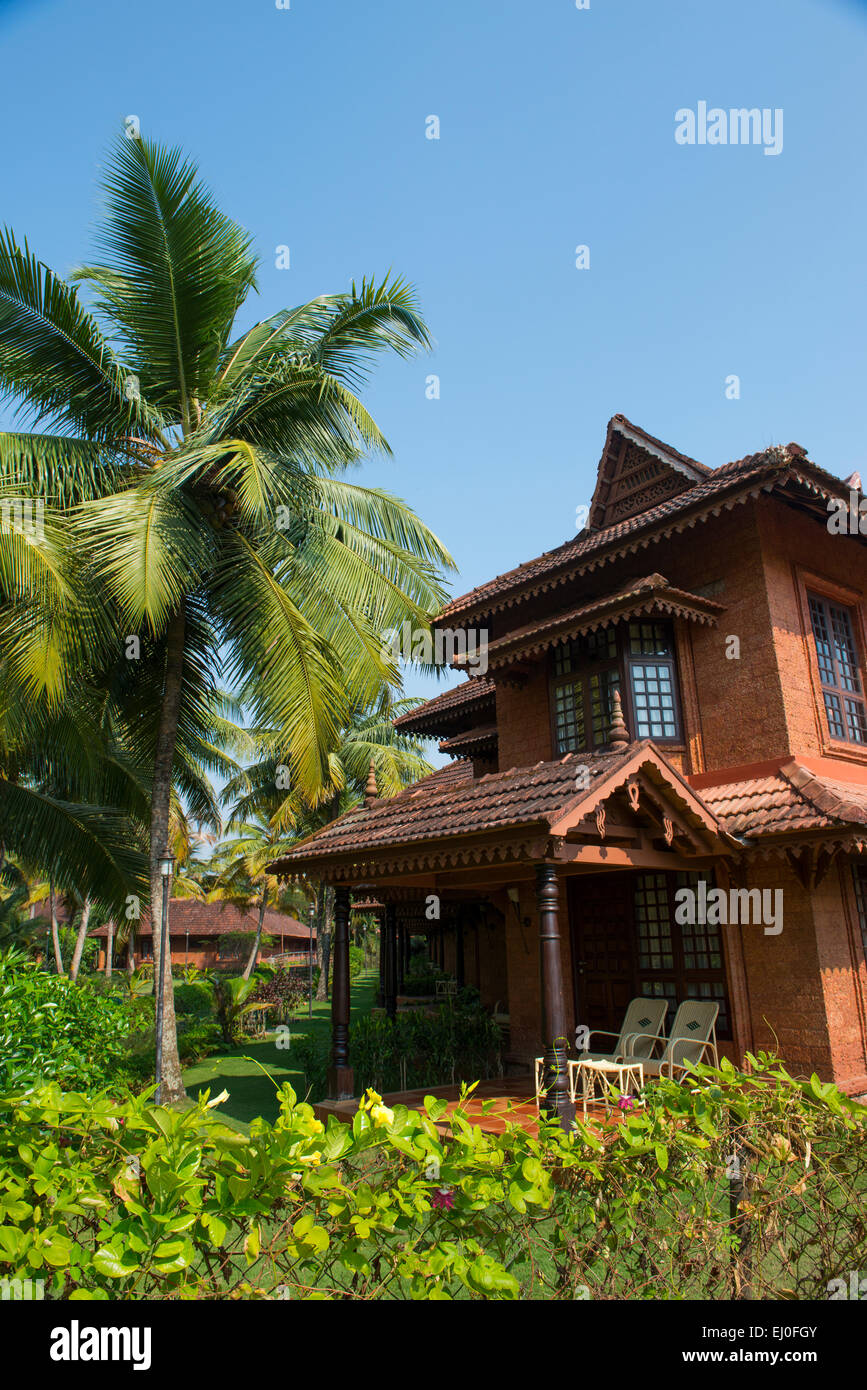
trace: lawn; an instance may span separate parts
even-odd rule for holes
[[[184,1082],[192,1098],[202,1089],[209,1088],[213,1097],[225,1089],[230,1097],[220,1108],[220,1114],[231,1126],[247,1132],[250,1121],[260,1116],[272,1121],[277,1117],[276,1086],[288,1080],[302,1099],[306,1090],[304,1073],[293,1059],[293,1047],[278,1050],[276,1033],[270,1033],[265,1037],[213,1055],[184,1071]],[[308,1018],[306,1004],[292,1016],[288,1024],[292,1041],[305,1037],[315,1038],[325,1045],[330,1039],[331,1001],[313,1003],[313,1018]],[[378,985],[377,972],[368,972],[359,976],[351,985],[351,1021],[368,1013],[374,1007]]]

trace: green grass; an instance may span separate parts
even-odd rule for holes
[[[225,1089],[230,1097],[220,1108],[220,1116],[232,1127],[247,1133],[251,1121],[260,1116],[270,1121],[276,1120],[278,1111],[275,1087],[289,1081],[302,1099],[305,1095],[305,1080],[303,1072],[293,1060],[292,1046],[285,1050],[276,1048],[276,1034],[217,1053],[185,1070],[184,1080],[188,1093],[194,1099],[199,1090],[210,1089],[212,1097]],[[314,1037],[324,1044],[330,1041],[331,1006],[329,1001],[314,1002],[312,1019],[308,1018],[306,1005],[294,1013],[289,1020],[291,1038]],[[368,1013],[374,1007],[379,978],[374,971],[359,976],[352,984],[350,997],[351,1021]]]

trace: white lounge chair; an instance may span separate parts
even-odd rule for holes
[[[675,1072],[685,1073],[704,1060],[705,1053],[709,1051],[715,1066],[719,1066],[715,1026],[720,1004],[704,1000],[691,999],[679,1004],[668,1038],[659,1031],[655,1036],[647,1033],[636,1032],[624,1038],[624,1049],[620,1060],[628,1063],[633,1060],[642,1062],[645,1076],[675,1079]],[[655,1057],[651,1055],[661,1045],[661,1055]]]
[[[638,1035],[657,1035],[662,1029],[669,1001],[664,998],[636,997],[628,1005],[619,1034],[606,1030],[593,1030],[588,1037],[588,1044],[594,1036],[607,1036],[615,1039],[615,1046],[611,1052],[587,1050],[579,1052],[578,1060],[619,1061],[624,1052],[626,1039]],[[635,1056],[651,1055],[653,1044],[648,1042],[644,1054],[637,1050]]]
[[[605,1061],[613,1063],[620,1061],[626,1037],[641,1033],[658,1034],[663,1024],[669,1001],[663,998],[636,997],[628,1005],[619,1033],[602,1030],[593,1030],[588,1037],[588,1042],[595,1036],[607,1036],[615,1040],[614,1051],[606,1052],[585,1050],[578,1053],[577,1059],[569,1059],[567,1063],[570,1095],[574,1102],[576,1091],[576,1071],[581,1061]],[[541,1093],[543,1058],[535,1058],[535,1085],[537,1101]],[[646,1052],[648,1057],[653,1049],[653,1042],[648,1042]]]

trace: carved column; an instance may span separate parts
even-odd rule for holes
[[[349,889],[339,886],[335,892],[332,991],[332,1049],[331,1066],[328,1072],[328,1097],[339,1100],[353,1097],[354,1077],[349,1062],[350,980],[349,963]]]
[[[396,907],[394,903],[389,903],[386,908],[385,923],[385,948],[386,956],[385,979],[385,1005],[387,1016],[394,1019],[396,1015],[397,973],[397,934]]]
[[[379,947],[379,967],[378,1006],[383,1008],[385,999],[386,965],[386,953],[385,944],[386,940],[385,929],[385,915],[384,910],[380,910],[377,916]]]
[[[542,1006],[542,1019],[544,1046],[543,1088],[547,1094],[542,1106],[552,1117],[559,1117],[562,1128],[569,1129],[576,1110],[569,1099],[567,1070],[568,1040],[565,1035],[565,1008],[559,922],[559,899],[556,868],[552,863],[537,864],[537,897],[540,931]]]

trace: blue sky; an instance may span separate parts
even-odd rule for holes
[[[252,231],[263,259],[255,318],[393,267],[416,283],[438,348],[430,360],[383,363],[367,397],[394,450],[394,459],[371,461],[361,477],[406,497],[459,561],[458,593],[573,535],[576,507],[589,501],[608,416],[618,411],[712,467],[775,442],[799,441],[817,463],[842,476],[867,465],[862,403],[867,352],[864,273],[867,6],[859,0],[730,0],[724,5],[666,0],[592,0],[585,11],[569,0],[294,0],[283,10],[271,0],[88,0],[82,4],[33,0],[0,6],[3,73],[2,219],[61,273],[90,253],[100,158],[125,116],[136,114],[146,135],[186,147],[228,211]],[[721,107],[783,108],[785,141],[776,158],[757,147],[677,145],[674,113],[702,102]],[[590,246],[590,269],[574,266],[578,244]],[[429,373],[440,376],[440,400],[425,397]],[[440,117],[440,140],[424,138],[429,115]],[[740,400],[725,398],[728,375],[740,377]],[[274,266],[279,245],[290,246],[291,269]],[[431,693],[431,684],[411,675],[410,693]]]

